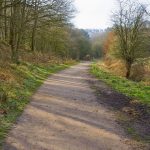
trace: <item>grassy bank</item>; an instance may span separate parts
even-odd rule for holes
[[[45,64],[38,65],[27,63],[22,63],[18,65],[11,64],[5,68],[0,68],[0,145],[2,145],[2,143],[12,125],[15,121],[17,117],[21,114],[25,107],[27,103],[29,103],[31,95],[32,95],[43,82],[49,75],[64,69],[68,67],[74,63],[72,62],[68,62],[70,63],[58,64],[52,64],[54,65],[48,64],[43,65]]]
[[[141,103],[145,104],[150,105],[150,86],[140,83],[128,80],[126,78],[117,76],[112,74],[103,68],[98,65],[99,64],[94,63],[91,68],[91,73],[95,75],[96,77],[105,82],[113,88],[118,91],[126,95],[127,96],[131,97],[133,100],[137,100]]]

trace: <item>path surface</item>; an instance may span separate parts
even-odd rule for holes
[[[115,115],[109,110],[97,102],[97,99],[92,88],[90,88],[89,80],[94,80],[88,73],[89,63],[82,63],[49,77],[33,97],[31,103],[27,107],[21,117],[19,118],[17,123],[10,132],[3,148],[5,150],[129,150],[132,148],[127,145],[123,130],[121,128],[115,121]]]

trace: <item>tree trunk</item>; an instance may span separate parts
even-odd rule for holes
[[[130,76],[132,63],[128,62],[126,64],[126,70],[127,70],[126,74],[126,78],[129,79]]]
[[[20,63],[19,62],[18,50],[12,45],[11,48],[12,53],[11,57],[12,61],[16,64]]]

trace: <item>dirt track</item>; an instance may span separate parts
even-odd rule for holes
[[[97,98],[95,95],[94,89],[91,88],[89,81],[95,80],[88,73],[89,63],[82,63],[49,77],[37,92],[37,93],[33,95],[31,103],[27,107],[22,115],[18,120],[16,125],[12,129],[9,134],[3,147],[4,150],[128,150],[132,149],[128,143],[129,139],[125,135],[123,129],[119,126],[115,120],[115,116],[113,111],[105,107],[97,102]]]

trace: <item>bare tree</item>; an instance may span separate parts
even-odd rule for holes
[[[127,71],[126,76],[128,79],[130,76],[130,74],[132,65],[137,58],[140,57],[137,53],[140,50],[142,50],[141,47],[144,39],[142,34],[143,32],[143,28],[145,20],[145,10],[144,5],[141,5],[133,0],[118,0],[119,5],[119,9],[114,15],[114,20],[113,18],[115,32],[117,36],[119,45],[119,54],[124,61],[125,61]]]
[[[57,24],[58,27],[59,23],[62,27],[65,23],[67,23],[70,18],[72,15],[74,11],[75,10],[71,7],[72,5],[72,0],[49,0],[51,1],[43,0],[37,0],[33,1],[33,21],[32,33],[31,48],[33,52],[35,49],[36,37],[37,29],[43,27],[43,26],[47,26],[51,27],[53,24],[53,26]]]

